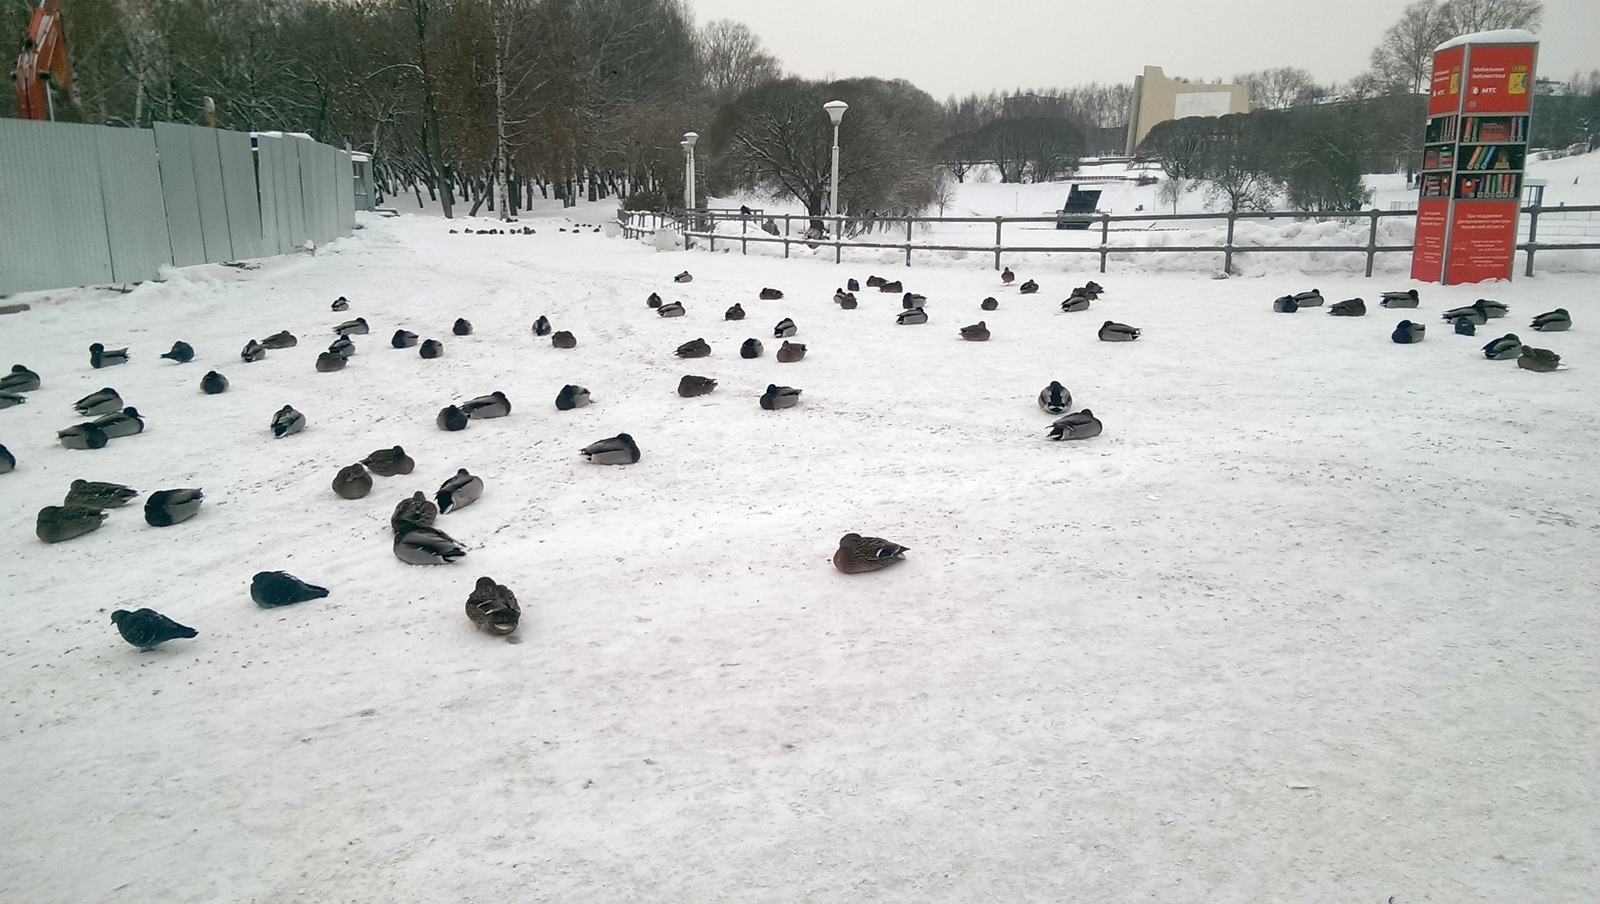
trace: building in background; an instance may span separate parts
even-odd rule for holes
[[[1127,131],[1125,153],[1132,156],[1143,139],[1156,124],[1169,120],[1197,116],[1207,117],[1249,112],[1248,87],[1243,85],[1201,84],[1176,81],[1165,76],[1160,67],[1146,66],[1142,76],[1136,77]]]

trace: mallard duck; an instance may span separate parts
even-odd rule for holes
[[[363,498],[369,494],[373,485],[373,477],[364,466],[359,462],[340,469],[333,480],[331,485],[334,492],[342,498],[350,500]]]
[[[358,317],[353,320],[347,321],[336,326],[334,330],[339,337],[346,337],[352,335],[365,335],[369,333],[369,328],[367,323],[364,318]]]
[[[96,419],[92,424],[102,430],[108,438],[114,438],[134,435],[143,432],[145,424],[136,408],[129,406],[120,411],[107,414]]]
[[[1040,392],[1038,398],[1039,407],[1046,412],[1053,414],[1060,414],[1067,411],[1071,406],[1072,402],[1070,391],[1057,381],[1053,381]]]
[[[117,609],[110,616],[120,635],[127,643],[146,652],[165,642],[176,639],[197,637],[198,632],[194,629],[183,625],[153,609],[143,608],[132,611]]]
[[[869,275],[865,283],[867,288],[879,288],[887,282],[884,278],[874,275]]]
[[[443,351],[443,345],[439,340],[431,339],[421,341],[419,348],[419,356],[425,359],[436,359],[442,357]]]
[[[1307,292],[1298,293],[1293,296],[1299,307],[1314,307],[1321,306],[1324,300],[1319,289],[1313,289]]]
[[[470,474],[465,468],[459,469],[457,474],[449,478],[442,484],[435,497],[439,513],[444,514],[464,507],[479,499],[484,489],[484,484],[481,478]]]
[[[180,364],[190,362],[194,357],[195,353],[193,347],[188,343],[180,340],[175,342],[169,352],[161,354],[159,358],[171,360]]]
[[[589,390],[583,387],[572,384],[567,384],[559,391],[555,403],[558,410],[566,411],[586,406],[591,403],[591,395]]]
[[[776,324],[773,331],[774,337],[780,339],[792,337],[797,334],[797,327],[792,319],[785,317]]]
[[[127,362],[129,357],[127,348],[108,350],[100,343],[95,343],[90,346],[91,366],[96,369],[123,364]]]
[[[1483,349],[1486,358],[1490,360],[1502,360],[1515,359],[1520,356],[1522,345],[1519,338],[1514,334],[1509,333],[1486,344]]]
[[[1098,285],[1091,281],[1083,286],[1074,288],[1069,296],[1075,296],[1087,298],[1091,301],[1097,300],[1102,291]]]
[[[459,407],[453,404],[441,409],[436,418],[436,425],[441,429],[448,432],[454,432],[464,430],[468,426],[469,416]]]
[[[774,356],[779,363],[792,363],[797,362],[804,358],[807,350],[806,344],[792,343],[784,341]]]
[[[250,339],[241,350],[240,354],[241,360],[247,363],[253,363],[264,359],[266,356],[267,349],[254,339]]]
[[[1142,331],[1129,325],[1108,320],[1104,322],[1098,333],[1098,337],[1101,341],[1116,342],[1133,341],[1139,338]]]
[[[1034,294],[1039,290],[1039,286],[1036,281],[1029,279],[1022,284],[1019,288],[1020,294]]]
[[[1081,312],[1089,309],[1091,305],[1091,299],[1086,296],[1080,295],[1073,295],[1062,302],[1060,307],[1063,312]]]
[[[1541,314],[1535,317],[1530,326],[1537,331],[1548,332],[1565,331],[1569,329],[1571,325],[1570,315],[1566,309],[1558,308],[1553,311]]]
[[[253,575],[250,591],[251,599],[263,608],[275,608],[327,597],[329,593],[328,589],[305,582],[295,576],[283,571],[264,571]]]
[[[656,309],[659,317],[668,318],[685,316],[686,310],[681,302],[669,302],[663,304]]]
[[[385,477],[400,475],[407,475],[413,472],[415,465],[414,459],[406,453],[402,446],[398,445],[375,450],[360,462],[375,475]]]
[[[510,589],[488,577],[480,577],[466,602],[465,609],[468,619],[479,629],[498,636],[509,635],[516,630],[520,617],[520,607],[514,594]]]
[[[72,482],[62,505],[68,507],[96,509],[95,510],[122,507],[139,495],[139,491],[123,485],[113,483],[76,479]]]
[[[577,342],[573,333],[569,331],[558,331],[552,334],[552,344],[553,348],[570,349],[577,347]]]
[[[0,445],[0,474],[8,473],[14,470],[16,466],[16,461],[15,457],[4,445]]]
[[[626,433],[620,433],[614,437],[598,441],[587,446],[580,450],[585,459],[592,463],[607,465],[616,465],[636,463],[640,460],[641,454],[639,448],[632,437]]]
[[[356,354],[356,347],[353,341],[347,337],[341,337],[330,344],[326,353],[343,358],[348,358]]]
[[[1294,313],[1298,311],[1300,306],[1296,299],[1290,295],[1285,295],[1274,300],[1273,305],[1274,312],[1285,313]]]
[[[674,276],[674,282],[680,284],[689,283],[694,279],[688,271],[684,271]]]
[[[1479,303],[1473,305],[1454,308],[1443,312],[1442,319],[1446,322],[1454,323],[1464,318],[1474,325],[1484,325],[1489,318]]]
[[[331,351],[320,352],[315,363],[315,370],[320,373],[327,373],[342,370],[347,364],[347,357]]]
[[[1391,335],[1393,343],[1402,344],[1414,344],[1422,341],[1425,336],[1425,325],[1408,320],[1401,320]]]
[[[552,331],[552,327],[546,315],[542,315],[534,321],[532,328],[534,335],[541,337],[550,335]]]
[[[109,437],[91,422],[77,425],[58,431],[58,441],[64,448],[80,450],[104,448],[109,441]]]
[[[906,310],[925,305],[927,300],[926,296],[919,293],[911,292],[905,292],[902,297],[902,309]]]
[[[26,403],[26,397],[20,394],[0,391],[0,409],[12,407]]]
[[[904,558],[904,554],[909,548],[878,537],[868,537],[852,532],[843,536],[833,557],[833,565],[841,572],[847,574],[857,574],[876,571]]]
[[[452,327],[453,334],[457,336],[465,336],[470,335],[473,331],[473,327],[471,323],[464,318],[458,318],[454,323]]]
[[[715,390],[718,384],[716,380],[704,376],[686,375],[680,379],[677,391],[681,397],[689,398],[707,394]]]
[[[760,407],[766,410],[777,410],[789,408],[796,406],[802,390],[791,387],[770,384],[760,399]]]
[[[854,278],[847,278],[846,291],[853,293],[861,290],[861,287],[858,281]]]
[[[711,351],[709,344],[702,338],[697,338],[679,346],[675,352],[676,356],[683,358],[698,358],[710,356]]]
[[[505,394],[500,391],[495,391],[490,394],[474,398],[462,403],[458,407],[472,419],[491,419],[509,416],[511,412],[511,406]]]
[[[1333,316],[1350,316],[1357,317],[1366,315],[1366,307],[1364,299],[1358,297],[1338,302],[1328,307],[1328,313]]]
[[[197,487],[154,491],[150,494],[145,505],[145,519],[148,524],[155,527],[172,526],[191,519],[196,515],[203,499],[203,491]]]
[[[904,289],[900,280],[886,281],[880,284],[878,288],[881,293],[888,293],[895,294],[902,293]]]
[[[97,509],[73,506],[47,506],[39,510],[36,521],[36,536],[45,543],[56,543],[77,537],[97,529],[104,521],[105,513]]]
[[[391,516],[391,530],[398,535],[408,529],[432,526],[440,513],[438,506],[433,502],[427,499],[422,491],[416,491],[411,497],[407,497],[398,502]]]
[[[1560,363],[1560,355],[1550,350],[1526,346],[1522,346],[1517,360],[1520,368],[1538,372],[1548,372],[1556,370]]]
[[[762,300],[779,300],[784,297],[784,293],[774,288],[765,287],[760,290],[759,297]]]
[[[1506,317],[1509,311],[1509,306],[1494,300],[1484,299],[1479,299],[1477,303],[1483,311],[1490,319]]]
[[[1005,267],[1000,275],[1003,284],[1007,286],[1011,285],[1015,279],[1015,275],[1009,267]]]
[[[306,419],[304,415],[289,405],[285,405],[274,415],[271,426],[275,438],[280,438],[301,432],[306,425]]]
[[[962,339],[968,341],[987,341],[990,337],[990,332],[986,326],[986,322],[982,321],[975,324],[961,327],[959,332]]]
[[[1456,319],[1453,325],[1455,334],[1470,336],[1475,335],[1476,326],[1474,322],[1471,318],[1463,316]]]
[[[225,376],[213,370],[208,372],[201,380],[201,389],[206,394],[220,394],[226,392],[230,386],[229,382]]]
[[[297,346],[298,340],[293,334],[286,330],[269,336],[260,342],[261,346],[267,349],[285,349]]]
[[[348,310],[350,306],[348,298],[341,296],[333,301],[330,308],[334,312],[343,312]]]
[[[0,391],[12,393],[25,393],[39,389],[41,385],[41,380],[38,374],[21,364],[14,364],[9,373],[0,378]]]
[[[647,307],[652,308],[652,309],[661,307],[663,300],[661,296],[656,292],[652,292],[647,298]]]
[[[1381,305],[1388,308],[1416,308],[1419,304],[1419,296],[1416,288],[1404,291],[1392,291],[1382,293]]]
[[[739,303],[735,303],[725,311],[725,321],[737,321],[745,319],[745,312]]]
[[[1091,293],[1096,297],[1105,293],[1105,289],[1095,281],[1091,280],[1086,282],[1084,289]]]
[[[1067,414],[1053,422],[1049,430],[1049,439],[1056,441],[1085,439],[1100,435],[1103,429],[1101,421],[1093,415],[1091,410],[1086,408],[1080,411]]]
[[[837,304],[846,309],[854,308],[856,300],[853,295],[841,288],[836,290],[832,300]]]
[[[980,303],[981,310],[986,311],[995,311],[998,307],[998,303],[996,299],[992,297],[985,297]]]
[[[928,322],[928,316],[925,309],[919,307],[900,312],[897,316],[896,321],[898,325],[911,325],[924,324]]]
[[[124,406],[123,401],[117,391],[109,387],[105,387],[98,391],[85,396],[74,403],[74,408],[79,415],[87,417],[95,417],[121,410]]]
[[[453,563],[467,554],[458,542],[442,531],[432,527],[414,527],[396,535],[392,548],[396,557],[407,564],[420,565],[440,565]]]

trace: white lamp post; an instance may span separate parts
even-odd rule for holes
[[[695,207],[695,164],[694,149],[698,136],[696,132],[686,132],[681,145],[686,151],[686,180],[684,194],[686,211],[693,211]]]
[[[823,105],[833,124],[832,167],[831,189],[829,203],[829,217],[836,217],[838,213],[839,159],[840,155],[839,142],[839,125],[843,114],[848,108],[848,104],[842,101],[835,100]],[[835,232],[837,233],[837,224],[835,220]]]

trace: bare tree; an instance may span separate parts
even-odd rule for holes
[[[1252,109],[1282,109],[1314,102],[1327,92],[1316,84],[1311,72],[1294,67],[1279,67],[1234,76],[1233,82],[1247,86]]]
[[[1541,0],[1447,0],[1440,6],[1439,15],[1449,36],[1499,29],[1518,29],[1537,30],[1541,24],[1544,10]]]
[[[745,24],[727,19],[707,23],[696,35],[697,62],[703,83],[718,104],[725,103],[749,89],[781,77],[782,71],[778,60],[764,50],[760,39]]]
[[[1400,20],[1386,31],[1378,47],[1373,50],[1370,60],[1372,74],[1376,83],[1386,90],[1395,90],[1416,94],[1425,91],[1431,76],[1432,55],[1436,46],[1449,37],[1449,27],[1441,13],[1441,7],[1437,0],[1416,0],[1403,9]]]

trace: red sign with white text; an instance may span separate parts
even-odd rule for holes
[[[1414,240],[1413,261],[1411,279],[1424,282],[1439,282],[1443,270],[1444,246],[1449,207],[1449,198],[1431,198],[1419,200]]]
[[[1449,259],[1447,284],[1473,283],[1491,279],[1512,279],[1514,248],[1519,212],[1519,202],[1515,200],[1501,201],[1457,201],[1451,214]]]
[[[1434,56],[1428,112],[1429,116],[1458,112],[1460,108],[1460,95],[1462,87],[1462,66],[1465,53],[1465,46],[1457,46],[1438,52]]]
[[[1513,45],[1472,45],[1465,80],[1465,103],[1462,109],[1464,114],[1489,113],[1525,114],[1530,110],[1533,93],[1533,75],[1537,44]]]

